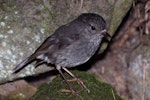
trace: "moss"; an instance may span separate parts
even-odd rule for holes
[[[82,80],[83,80],[84,84],[90,89],[90,93],[89,93],[78,84],[76,83],[78,82],[71,82],[72,87],[73,85],[74,90],[76,90],[80,96],[75,96],[70,93],[61,92],[61,89],[68,89],[68,88],[67,84],[63,81],[59,74],[50,84],[45,83],[40,86],[38,90],[35,94],[31,99],[32,100],[64,100],[72,99],[73,100],[78,100],[82,98],[82,99],[87,100],[114,100],[113,93],[114,93],[116,100],[122,100],[116,93],[116,92],[112,86],[110,85],[99,81],[93,76],[84,72],[74,71],[73,72],[74,74]],[[68,76],[65,72],[65,76],[69,79],[70,79],[69,74]]]

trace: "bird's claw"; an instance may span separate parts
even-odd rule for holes
[[[61,89],[61,92],[67,93],[71,93],[76,96],[78,96],[78,93],[76,91],[72,90],[65,89]]]
[[[75,81],[80,85],[87,90],[88,93],[90,93],[90,90],[84,85],[83,81],[77,78],[74,78],[66,81],[70,82],[74,82]]]

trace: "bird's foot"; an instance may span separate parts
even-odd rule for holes
[[[72,77],[74,78],[71,80],[67,80],[67,82],[71,81],[69,82],[73,81],[77,81],[77,83],[87,90],[88,93],[90,93],[90,90],[84,85],[83,81],[78,78],[66,68],[65,67],[61,67]]]
[[[73,95],[79,94],[73,90],[65,89],[61,89],[61,92],[70,93],[75,94]]]
[[[77,96],[82,100],[84,99],[76,92],[77,91],[65,89],[61,89],[61,92],[70,93],[71,93],[75,96]]]
[[[83,81],[75,77],[75,78],[68,80],[66,81],[70,82],[74,82],[75,81],[80,85],[87,90],[88,93],[90,93],[90,90],[85,86],[87,85],[84,85]]]
[[[79,95],[76,91],[72,90],[65,89],[61,89],[61,92],[67,93],[71,93],[76,96],[80,96]]]

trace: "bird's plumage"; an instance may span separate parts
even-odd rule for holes
[[[24,60],[14,68],[13,72],[15,72],[21,69],[33,61],[39,61],[35,64],[37,65],[44,62],[49,64],[49,63],[63,67],[74,67],[78,65],[82,64],[89,60],[94,54],[98,48],[101,41],[104,36],[105,35],[101,33],[102,30],[106,30],[106,24],[104,20],[100,15],[96,14],[88,13],[84,13],[86,14],[82,14],[74,20],[69,23],[58,28],[52,35],[47,38],[35,52]]]

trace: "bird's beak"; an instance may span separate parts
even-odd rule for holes
[[[105,36],[104,37],[108,42],[111,38],[111,37],[109,33],[108,33],[106,29],[105,29],[101,31],[101,34]]]
[[[109,33],[107,32],[105,32],[104,36],[106,39],[110,39],[111,37]]]

